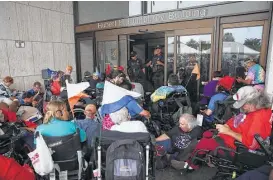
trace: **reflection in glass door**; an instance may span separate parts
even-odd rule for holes
[[[101,41],[97,42],[97,60],[98,68],[100,72],[105,72],[105,69],[108,64],[110,64],[111,67],[119,65],[118,64],[118,56],[117,41]]]
[[[175,49],[174,38],[175,40],[174,36],[170,36],[172,37],[167,37],[167,45],[168,43],[167,50],[167,78],[171,72],[172,73],[173,73],[174,67],[175,52],[174,54]]]
[[[198,96],[199,92],[199,86],[200,82],[209,80],[210,70],[211,48],[211,34],[206,34],[202,35],[195,35],[177,36],[177,50],[176,67],[176,71],[179,76],[179,78],[182,83],[189,91],[192,101],[197,101]],[[193,69],[197,63],[200,71],[200,81],[196,81],[196,75],[192,74]]]
[[[249,58],[254,59],[258,64],[260,61],[260,59],[262,44],[263,26],[255,26],[253,27],[228,28],[223,29],[223,33],[222,56],[222,72],[227,75],[234,76],[244,77],[244,60]]]
[[[79,39],[80,51],[80,63],[81,71],[80,78],[81,80],[84,76],[84,72],[88,71],[92,73],[93,73],[94,69],[93,51],[93,39],[91,38],[86,38],[82,39]]]

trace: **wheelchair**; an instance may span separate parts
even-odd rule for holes
[[[53,151],[52,158],[54,162],[54,171],[49,175],[50,179],[61,179],[64,175],[67,179],[72,180],[87,180],[91,179],[92,173],[88,164],[85,160],[84,158],[84,154],[82,150],[82,145],[80,141],[80,138],[79,129],[77,129],[77,132],[73,134],[59,137],[49,136],[43,136],[44,139],[49,148]]]
[[[175,118],[174,120],[173,117],[173,116],[176,112],[177,114],[181,107],[182,108],[186,106],[191,107],[191,103],[188,95],[187,92],[183,91],[185,92],[174,92],[170,94],[169,94],[167,98],[163,100],[159,100],[156,104],[155,103],[153,108],[154,113],[152,115],[152,119],[156,121],[158,121],[158,123],[163,131],[168,131],[178,124],[179,119]]]
[[[233,100],[233,96],[228,96],[225,100],[221,101],[217,101],[215,102],[215,106],[214,115],[213,113],[214,120],[213,122],[209,122],[203,121],[203,125],[202,126],[204,130],[206,130],[210,129],[215,128],[215,124],[224,124],[230,119],[240,113],[239,109],[237,109],[233,108],[233,104],[235,103],[235,100]],[[202,109],[200,110],[205,110],[206,108]],[[204,116],[206,116],[205,114]]]
[[[106,131],[102,131],[100,137],[96,137],[94,138],[92,148],[93,146],[91,158],[92,170],[97,169],[98,174],[97,179],[99,180],[107,178],[105,175],[106,171],[106,154],[107,150],[111,144],[119,140],[129,139],[130,140],[136,140],[143,148],[144,152],[144,157],[146,157],[142,159],[143,166],[144,164],[145,170],[143,176],[146,180],[155,178],[155,149],[152,142],[151,137],[149,133],[125,133],[116,131],[112,131],[104,130]]]
[[[195,152],[195,156],[192,159],[192,161],[208,164],[208,163],[216,167],[217,169],[216,175],[212,177],[211,180],[218,180],[222,179],[227,180],[234,179],[238,177],[244,173],[251,170],[255,169],[264,165],[273,165],[273,156],[272,158],[273,153],[272,142],[270,147],[257,133],[254,137],[260,146],[260,149],[256,150],[251,150],[246,147],[239,141],[235,141],[236,149],[232,149],[222,146],[217,147],[213,152],[211,152],[202,158],[196,155],[201,152],[207,153],[207,150],[199,150]],[[219,151],[225,152],[220,155]],[[272,139],[272,132],[271,134],[271,141]]]

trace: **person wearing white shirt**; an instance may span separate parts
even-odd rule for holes
[[[126,107],[123,108],[115,112],[110,114],[110,116],[111,120],[116,124],[110,128],[112,129],[110,130],[116,131],[128,133],[136,133],[138,132],[147,133],[148,131],[146,127],[143,122],[139,121],[130,121],[130,118],[129,113]]]

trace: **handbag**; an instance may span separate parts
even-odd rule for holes
[[[51,150],[46,144],[42,136],[38,130],[35,134],[36,140],[36,149],[28,154],[28,155],[30,158],[33,166],[36,173],[42,176],[49,174],[53,170],[54,166],[54,164],[51,154],[52,156],[52,152]]]

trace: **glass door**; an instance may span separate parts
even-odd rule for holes
[[[88,72],[93,73],[94,69],[94,63],[93,38],[91,37],[86,37],[82,38],[77,38],[77,56],[78,54],[77,60],[78,66],[77,64],[78,70],[77,68],[78,76],[79,80],[80,80],[84,77],[84,73],[87,71],[90,71]]]
[[[202,85],[201,82],[206,82],[210,80],[212,72],[213,57],[212,54],[212,45],[213,39],[212,32],[213,32],[212,28],[202,28],[198,29],[188,29],[175,31],[174,46],[174,52],[173,72],[177,74],[179,78],[180,83],[188,90],[192,101],[197,102]],[[170,36],[169,40],[171,41],[172,39]],[[173,44],[168,46],[173,47]],[[171,51],[168,52],[171,53]]]
[[[219,63],[219,68],[225,75],[236,76],[240,77],[244,76],[244,60],[249,58],[253,59],[262,66],[265,67],[266,61],[266,51],[267,41],[268,21],[266,20],[264,21],[257,21],[238,23],[229,24],[225,24],[221,25],[221,32],[220,30],[221,36],[220,47],[219,60],[218,65]]]
[[[98,36],[96,40],[97,47],[97,51],[96,55],[97,59],[97,67],[100,72],[105,72],[106,67],[109,65],[112,67],[114,66],[118,66],[119,64],[118,60],[119,55],[118,48],[118,37],[116,36],[102,37]]]
[[[172,73],[175,73],[174,69],[174,65],[176,57],[176,45],[175,36],[173,31],[169,31],[171,32],[165,32],[165,61],[164,78],[164,84],[167,85],[168,76]]]
[[[119,52],[119,65],[122,66],[125,70],[124,72],[128,73],[127,72],[127,67],[128,55],[130,54],[129,49],[129,45],[128,41],[129,41],[128,35],[119,35],[119,40],[118,44]]]

